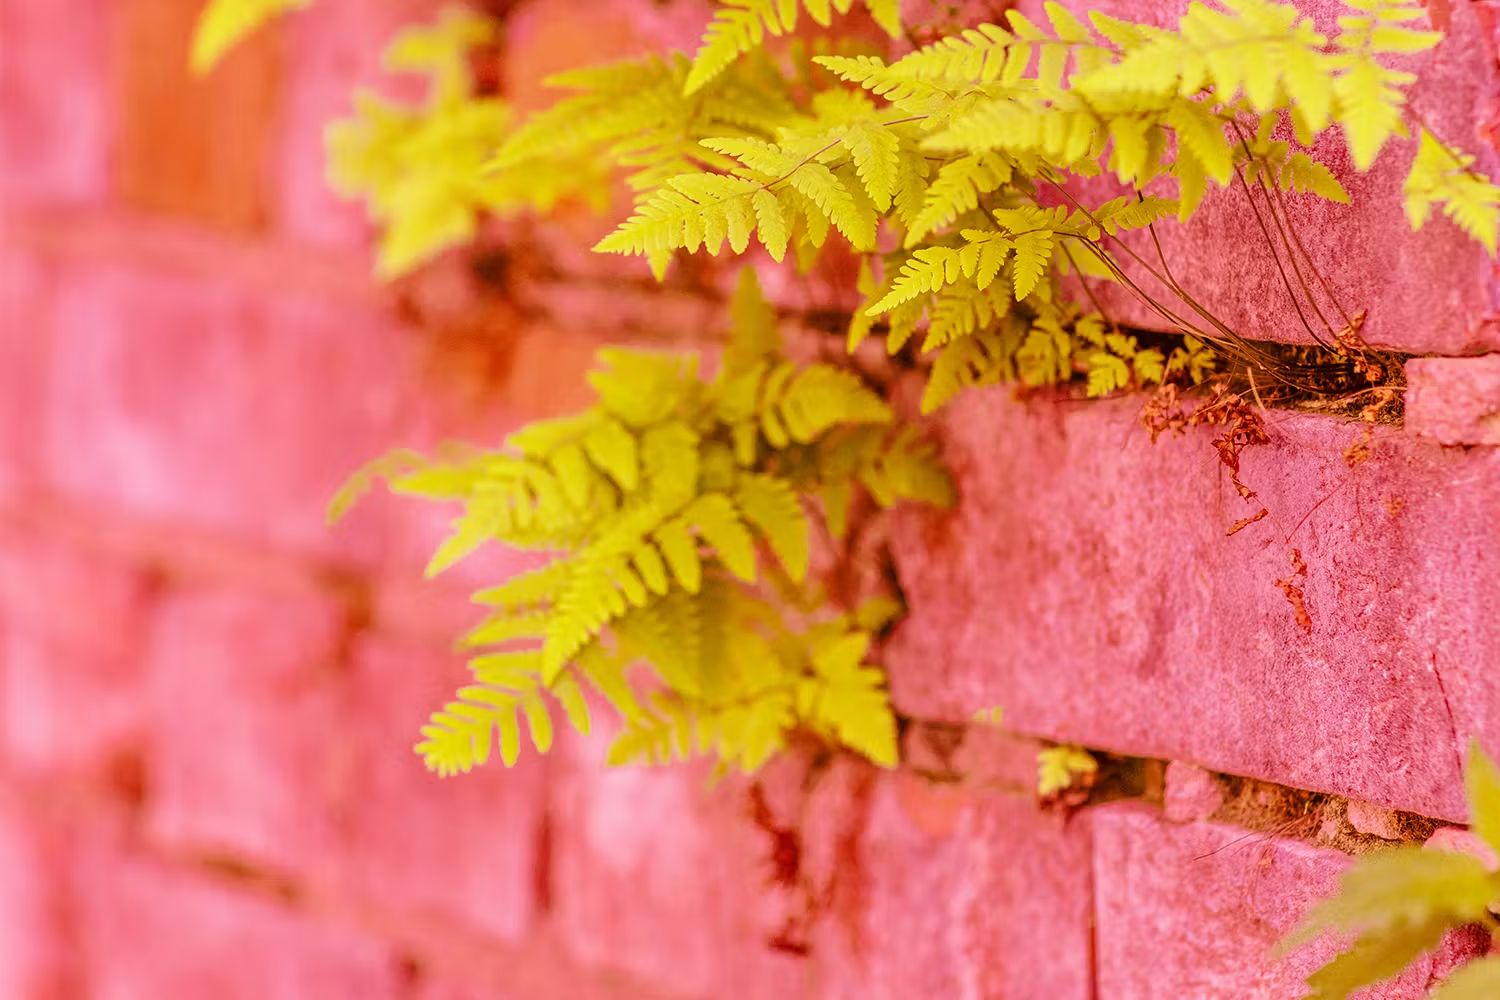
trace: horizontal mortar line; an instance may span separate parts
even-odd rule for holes
[[[385,637],[433,643],[434,648],[447,648],[452,636],[441,626],[422,627],[412,614],[385,613],[383,602],[371,592],[377,589],[411,593],[399,573],[364,570],[335,560],[289,551],[273,551],[248,539],[238,539],[149,518],[113,516],[105,522],[95,510],[80,504],[33,496],[17,506],[0,506],[0,527],[20,529],[24,537],[53,537],[92,551],[102,552],[140,564],[143,570],[158,572],[170,581],[194,584],[248,584],[268,593],[324,593],[370,615],[368,631]],[[1345,796],[1298,787],[1248,775],[1236,775],[1205,768],[1215,774],[1334,800],[1349,801]],[[1171,759],[1117,752],[1085,745],[1085,749],[1125,762],[1165,766]],[[1006,730],[1005,734],[1040,746],[1060,742],[1045,735]],[[943,720],[911,717],[912,724],[950,728],[959,724]],[[1405,810],[1397,810],[1440,825],[1452,825],[1450,821]],[[1035,791],[1018,785],[1002,790],[1022,794]],[[960,724],[964,732],[979,730],[977,724]],[[453,591],[455,602],[464,595]]]
[[[492,935],[450,913],[437,914],[390,909],[371,902],[359,891],[344,895],[336,889],[270,866],[222,852],[175,848],[152,839],[106,788],[90,783],[30,775],[0,766],[0,804],[43,822],[48,832],[85,835],[94,830],[100,844],[127,857],[157,865],[176,875],[193,875],[218,888],[273,904],[278,910],[309,919],[322,927],[335,927],[368,934],[391,949],[393,958],[416,957],[423,969],[516,990],[518,996],[562,1000],[583,996],[591,1000],[688,1000],[640,981],[627,972],[580,961],[570,954],[547,917],[534,922],[532,930],[519,942]]]
[[[311,293],[335,299],[382,303],[390,293],[374,279],[370,258],[362,253],[276,239],[274,235],[239,234],[185,221],[116,209],[100,210],[73,205],[0,211],[0,241],[21,249],[66,260],[157,270],[193,278],[227,282],[257,291]]]
[[[410,614],[382,614],[385,603],[379,595],[465,599],[468,589],[444,591],[421,579],[421,567],[413,567],[409,574],[389,567],[369,567],[291,548],[276,549],[252,538],[187,527],[169,519],[115,512],[102,519],[97,508],[56,496],[28,494],[17,503],[0,502],[0,529],[17,530],[23,538],[49,538],[136,564],[142,572],[156,575],[168,583],[195,585],[249,585],[261,594],[324,594],[369,617],[362,620],[369,631],[390,638],[433,642],[441,650],[451,646],[452,636],[440,626],[421,627]]]
[[[1264,778],[1221,771],[1186,758],[1165,758],[1118,752],[1100,747],[1001,727],[1001,736],[1039,750],[1052,746],[1076,746],[1095,756],[1118,762],[1128,768],[1158,767],[1164,779],[1166,766],[1174,762],[1199,768],[1213,776],[1216,781],[1247,782],[1257,789],[1286,792],[1295,797],[1312,797],[1325,806],[1345,805],[1357,799],[1342,794],[1299,787]],[[1268,828],[1252,827],[1237,819],[1215,819],[1212,815],[1190,820],[1166,820],[1186,825],[1200,821],[1240,829],[1249,834],[1300,842],[1349,854],[1363,853],[1305,835],[1277,829],[1287,818],[1284,814],[1267,811]],[[909,726],[931,726],[941,730],[961,730],[966,738],[970,732],[987,731],[990,727],[980,723],[963,723],[912,716],[903,716]],[[1022,785],[1006,779],[988,779],[970,787],[976,792],[990,791],[1036,797],[1035,785]],[[1370,803],[1379,808],[1437,828],[1452,827],[1467,829],[1464,824],[1376,802]],[[941,783],[962,785],[976,775],[972,772],[939,772],[913,767],[903,759],[903,764],[921,776]],[[1124,795],[1088,801],[1079,809],[1086,810],[1121,802],[1138,802],[1163,810],[1163,803],[1143,795]],[[1393,841],[1356,832],[1353,836],[1392,846],[1420,841]],[[1345,818],[1344,826],[1354,829]]]

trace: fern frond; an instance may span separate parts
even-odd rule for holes
[[[888,768],[896,766],[899,758],[896,724],[881,671],[863,664],[870,641],[869,633],[854,631],[815,644],[811,652],[813,676],[801,685],[798,692],[798,712],[816,728],[829,734],[838,742],[862,754],[877,765]]]
[[[820,163],[808,161],[787,176],[787,183],[802,196],[858,250],[872,249],[875,238],[876,220],[874,212],[859,204],[854,194],[832,170]]]
[[[933,413],[968,388],[994,384],[1012,379],[1016,371],[1010,358],[1016,346],[1008,342],[1005,332],[985,330],[960,339],[946,346],[938,356],[928,377],[920,405],[923,414]]]
[[[313,0],[211,0],[199,16],[194,32],[190,55],[190,65],[195,73],[204,74],[215,68],[228,52],[266,23],[285,13],[310,6]]]
[[[504,687],[484,684],[466,686],[421,729],[422,739],[414,748],[431,770],[444,777],[467,771],[488,761],[496,742],[505,767],[513,766],[519,757],[523,717],[533,746],[540,753],[546,753],[552,743],[554,727],[548,704],[535,677],[517,671],[507,674]],[[579,719],[570,713],[568,719],[576,724]],[[587,720],[585,715],[582,731],[587,732]]]
[[[707,27],[690,72],[684,84],[684,92],[691,95],[722,72],[741,55],[759,46],[767,34],[777,36],[795,29],[799,12],[799,0],[723,0],[723,4]]]
[[[997,190],[1009,182],[1014,174],[1011,163],[995,153],[982,153],[957,158],[943,164],[927,190],[922,210],[909,225],[905,243],[907,248],[914,247],[929,234],[948,225],[960,216],[977,208],[980,196]]]
[[[1339,18],[1341,31],[1336,40],[1338,53],[1330,58],[1342,71],[1333,83],[1334,118],[1342,125],[1357,169],[1367,170],[1386,141],[1393,136],[1405,134],[1402,119],[1406,87],[1415,80],[1414,74],[1384,66],[1376,57],[1421,52],[1437,44],[1442,34],[1403,27],[1403,22],[1426,18],[1424,7],[1414,0],[1351,0],[1345,5],[1356,12]]]
[[[794,581],[801,582],[807,575],[809,556],[809,522],[795,491],[786,480],[770,475],[757,474],[742,477],[737,485],[734,500],[747,522],[753,526],[773,551],[787,573]]]
[[[840,141],[848,151],[859,177],[876,209],[882,212],[889,210],[898,187],[901,142],[894,132],[886,127],[871,122],[854,122],[840,137]]]
[[[903,501],[914,500],[942,509],[949,509],[956,500],[955,487],[934,445],[923,438],[915,427],[905,426],[881,448],[877,450],[859,472],[860,481],[866,486],[875,502],[882,507],[889,508]]]
[[[498,609],[496,613],[510,613],[551,603],[555,600],[561,588],[568,579],[570,568],[566,561],[558,560],[536,569],[519,574],[503,584],[478,591],[472,598],[475,603]]]
[[[1417,154],[1403,188],[1406,211],[1413,229],[1420,229],[1429,218],[1433,207],[1440,206],[1442,212],[1471,237],[1482,244],[1493,258],[1497,253],[1497,230],[1500,226],[1500,189],[1486,177],[1472,169],[1474,157],[1450,149],[1424,128],[1421,133]]]
[[[762,183],[746,178],[707,174],[686,174],[675,177],[638,207],[637,213],[592,248],[597,252],[637,255],[683,248],[693,251],[702,246],[712,255],[718,254],[727,237],[735,253],[743,252],[758,222],[750,197],[764,190]]]
[[[767,36],[779,36],[794,30],[803,8],[818,25],[826,27],[830,24],[832,10],[847,14],[853,0],[721,0],[722,5],[706,29],[689,75],[684,85],[684,92],[691,95],[722,73],[742,55],[761,46]],[[865,0],[865,5],[876,22],[894,39],[901,36],[900,0]]]
[[[895,416],[890,406],[850,371],[829,365],[816,364],[805,367],[787,382],[783,391],[768,387],[763,415],[773,413],[791,440],[800,443],[809,443],[836,426],[887,423]]]

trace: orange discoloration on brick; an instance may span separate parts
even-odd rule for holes
[[[266,224],[268,196],[267,151],[273,133],[281,70],[281,51],[274,27],[259,34],[233,53],[206,79],[193,76],[187,66],[188,44],[201,3],[196,0],[126,0],[120,5],[115,36],[113,96],[120,133],[115,182],[121,200],[133,209],[190,219],[233,231],[257,231]]]

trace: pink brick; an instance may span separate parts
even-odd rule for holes
[[[1397,812],[1359,800],[1349,800],[1347,811],[1347,818],[1351,826],[1359,832],[1389,840],[1402,840],[1403,825]]]
[[[269,896],[193,871],[139,859],[96,844],[79,851],[74,867],[73,906],[79,926],[79,940],[70,958],[88,987],[81,993],[97,1000],[301,1000],[314,997],[393,1000],[402,995],[396,957],[377,939],[297,913]]]
[[[4,653],[0,678],[0,741],[11,758],[24,768],[103,771],[138,747],[145,729],[142,658],[149,583],[139,568],[106,554],[86,551],[40,537],[0,533],[0,647]]]
[[[1020,795],[989,795],[931,786],[905,772],[879,778],[868,804],[862,832],[832,858],[853,908],[825,917],[812,955],[819,968],[818,997],[910,998],[925,997],[1081,1000],[1091,997],[1090,939],[1091,903],[1088,822],[1040,813],[1034,798]],[[808,813],[815,825],[828,816],[826,803],[816,797]]]
[[[99,202],[106,197],[113,132],[106,103],[106,84],[113,5],[101,0],[66,0],[41,4],[20,0],[0,1],[0,38],[4,39],[4,58],[0,60],[0,202]]]
[[[337,657],[342,621],[340,608],[317,596],[264,596],[226,589],[166,596],[153,631],[150,656],[149,830],[164,843],[202,853],[234,856],[279,870],[316,872],[332,858],[337,844],[337,811],[357,789],[361,765],[348,740],[353,710],[341,685]]]
[[[913,513],[898,529],[894,549],[911,611],[887,654],[897,703],[915,717],[959,721],[985,706],[1004,705],[1007,726],[1018,732],[1145,756],[1190,760],[1212,769],[1358,797],[1429,815],[1463,817],[1457,748],[1470,732],[1500,745],[1500,693],[1488,664],[1500,663],[1500,623],[1484,609],[1500,606],[1500,542],[1491,526],[1500,502],[1500,452],[1444,450],[1391,430],[1376,431],[1371,459],[1350,469],[1342,456],[1361,429],[1323,417],[1276,414],[1270,420],[1271,444],[1244,452],[1242,477],[1260,496],[1248,506],[1232,491],[1205,434],[1151,442],[1136,423],[1140,399],[1065,406],[1041,396],[1019,402],[998,390],[967,394],[945,413],[949,460],[958,473],[962,500],[947,517]],[[1286,577],[1293,545],[1310,567],[1302,583],[1312,624],[1304,633],[1275,581]],[[1274,515],[1228,538],[1226,529],[1262,504]]]
[[[43,422],[46,467],[52,485],[72,498],[195,527],[231,532],[246,538],[352,558],[373,558],[383,543],[378,517],[351,524],[336,538],[324,527],[323,508],[345,476],[361,463],[417,436],[422,424],[410,340],[398,334],[392,322],[375,309],[336,301],[274,295],[207,281],[117,267],[77,268],[67,271],[57,283],[48,400]]]
[[[1182,761],[1171,761],[1166,768],[1164,813],[1170,821],[1183,822],[1206,819],[1223,804],[1225,796],[1223,788],[1211,772]]]
[[[442,780],[427,771],[411,749],[430,713],[441,707],[461,685],[472,680],[456,657],[435,654],[428,648],[373,639],[361,645],[355,659],[349,717],[353,728],[347,750],[358,763],[357,791],[347,807],[348,833],[340,851],[350,893],[398,914],[429,914],[447,924],[460,921],[492,936],[516,940],[526,933],[533,918],[539,881],[538,863],[544,829],[546,760],[528,754],[515,769],[506,770],[498,760],[470,774]]]
[[[0,238],[0,498],[11,498],[35,483],[35,427],[41,408],[40,386],[44,369],[52,298],[52,273],[44,262],[18,248],[9,238]]]
[[[770,841],[747,820],[745,782],[731,778],[709,789],[705,767],[603,769],[604,741],[569,738],[556,753],[560,768],[553,785],[552,917],[563,945],[582,963],[618,969],[648,982],[668,984],[682,997],[717,996],[731,983],[738,999],[801,996],[808,967],[802,959],[772,951],[767,942],[779,928],[786,901],[766,886]]]
[[[1093,813],[1096,890],[1098,996],[1117,1000],[1154,1000],[1161,997],[1191,997],[1197,1000],[1279,1000],[1302,995],[1304,977],[1335,954],[1338,944],[1325,938],[1279,962],[1268,954],[1272,946],[1299,921],[1308,907],[1334,890],[1338,874],[1351,862],[1344,854],[1207,822],[1182,826],[1163,823],[1152,811],[1135,805],[1106,806]],[[1424,996],[1436,960],[1443,969],[1455,955],[1423,958],[1393,983],[1358,994],[1362,1000],[1415,1000]],[[1475,942],[1459,934],[1439,950],[1474,954]]]
[[[1476,358],[1414,358],[1407,362],[1406,425],[1409,430],[1445,445],[1500,445],[1500,353]]]
[[[1349,311],[1369,310],[1363,333],[1371,343],[1419,353],[1467,354],[1500,347],[1496,274],[1483,249],[1442,218],[1413,234],[1403,214],[1401,187],[1413,156],[1409,143],[1390,148],[1367,174],[1356,174],[1339,139],[1328,138],[1314,152],[1335,171],[1351,196],[1352,206],[1335,205],[1302,195],[1289,200],[1302,241]],[[1166,256],[1178,279],[1196,297],[1247,338],[1307,342],[1242,188],[1235,187],[1211,196],[1190,224],[1157,227]],[[1454,3],[1446,40],[1429,53],[1403,60],[1402,66],[1420,75],[1411,100],[1412,110],[1442,138],[1480,157],[1480,167],[1493,176],[1500,161],[1483,138],[1499,87],[1491,46],[1478,23],[1477,4]],[[1070,7],[1175,26],[1187,0],[1150,4],[1126,0],[1066,4]],[[1117,321],[1158,329],[1163,322],[1122,289],[1100,282],[1103,300]],[[1331,36],[1343,7],[1335,0],[1303,0],[1296,5],[1313,18],[1319,30]],[[1137,249],[1155,262],[1150,239]],[[1035,14],[1042,4],[1029,0],[1021,8]],[[1156,295],[1160,288],[1147,277],[1147,289]]]
[[[66,979],[60,917],[62,913],[56,853],[48,849],[46,828],[37,825],[8,789],[0,806],[0,996],[45,1000],[62,997]]]
[[[371,86],[391,96],[415,97],[421,92],[414,77],[393,80],[381,71],[381,54],[402,25],[429,23],[438,8],[420,0],[386,0],[373,4],[360,0],[328,0],[284,21],[288,63],[283,85],[282,134],[276,156],[276,205],[280,229],[296,240],[362,250],[374,236],[359,204],[341,199],[327,185],[324,134],[330,122],[352,115],[352,96],[358,88]]]

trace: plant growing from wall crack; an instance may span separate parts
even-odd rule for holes
[[[431,80],[426,100],[409,106],[362,95],[353,118],[330,130],[331,177],[343,192],[363,198],[383,233],[380,273],[394,276],[474,237],[481,216],[547,210],[570,198],[604,204],[609,176],[624,177],[635,209],[595,250],[641,257],[659,277],[683,254],[764,254],[773,264],[806,268],[832,248],[858,256],[860,305],[846,330],[851,352],[872,337],[926,376],[920,408],[933,412],[969,387],[1000,383],[1066,387],[1090,396],[1161,387],[1146,416],[1154,431],[1187,423],[1167,402],[1207,381],[1215,387],[1198,423],[1246,409],[1228,376],[1316,391],[1317,365],[1286,364],[1229,327],[1183,285],[1161,252],[1157,228],[1193,217],[1212,187],[1234,188],[1249,201],[1308,337],[1384,392],[1389,370],[1365,361],[1358,323],[1297,234],[1298,199],[1349,200],[1334,173],[1311,152],[1318,137],[1339,130],[1359,171],[1396,143],[1416,146],[1404,197],[1413,227],[1441,213],[1495,253],[1500,189],[1407,112],[1405,58],[1439,42],[1415,0],[1347,0],[1336,34],[1323,34],[1291,4],[1260,0],[1193,3],[1173,30],[1044,3],[1044,24],[1016,12],[889,59],[888,47],[845,27],[861,10],[892,38],[902,35],[899,3],[873,0],[725,0],[694,55],[653,56],[566,72],[549,81],[563,96],[525,119],[477,84],[471,63],[494,29],[482,16],[459,12],[395,41],[388,62]],[[886,763],[895,761],[893,716],[877,671],[864,662],[871,635],[897,608],[818,612],[805,574],[810,500],[838,534],[843,506],[857,485],[885,504],[904,498],[946,502],[950,491],[928,447],[852,369],[793,365],[777,353],[774,318],[742,278],[726,360],[710,377],[690,358],[612,349],[592,379],[600,403],[582,415],[523,428],[502,451],[428,460],[409,455],[378,466],[397,490],[465,505],[432,567],[437,570],[488,541],[561,550],[555,562],[479,595],[492,614],[469,637],[478,682],[435,716],[418,750],[443,773],[482,763],[495,736],[505,761],[516,758],[523,719],[538,750],[550,743],[552,704],[584,726],[583,684],[601,691],[626,723],[615,757],[659,759],[700,750],[751,770],[802,729]],[[263,20],[311,0],[210,0],[193,53],[204,69]],[[1121,329],[1097,303],[1095,282],[1114,282],[1145,304],[1172,337]],[[835,31],[821,43],[770,47],[804,16]],[[1250,425],[1226,416],[1220,456],[1234,472]],[[637,659],[653,664],[657,687],[643,695],[624,676]]]

